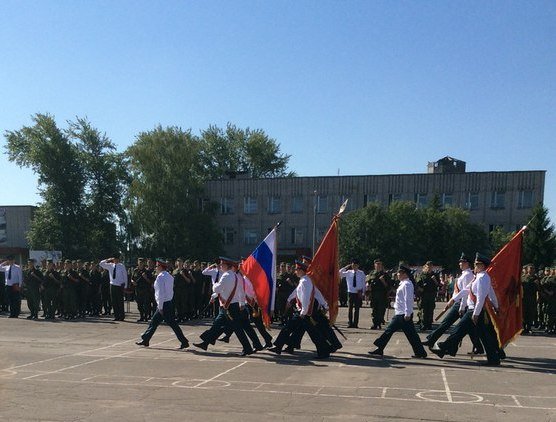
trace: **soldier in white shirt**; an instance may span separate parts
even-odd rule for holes
[[[439,327],[430,333],[422,344],[430,347],[434,346],[436,342],[466,311],[459,306],[466,301],[466,296],[463,298],[464,293],[460,293],[468,288],[469,284],[473,281],[474,277],[473,271],[470,267],[470,258],[462,252],[459,262],[459,267],[462,272],[460,277],[456,280],[452,297],[446,305],[445,310],[449,309]],[[482,354],[484,351],[476,332],[473,331],[468,334],[473,344],[473,354]]]
[[[5,272],[5,281],[6,297],[8,301],[10,313],[9,318],[18,318],[21,310],[21,294],[20,292],[23,280],[23,276],[21,268],[19,265],[15,264],[14,256],[8,256],[6,261],[5,261],[0,264],[0,271]]]
[[[487,316],[485,305],[486,301],[490,299],[496,309],[497,302],[493,297],[493,291],[490,277],[486,270],[491,261],[486,257],[477,253],[475,259],[475,279],[470,284],[467,289],[467,301],[466,299],[467,310],[456,327],[454,332],[443,342],[440,342],[430,350],[441,358],[446,354],[453,356],[457,354],[460,342],[466,335],[475,330],[477,333],[483,345],[487,355],[487,361],[480,364],[492,366],[496,366],[500,364],[501,353],[496,339],[492,334],[493,330],[484,323]]]
[[[135,343],[138,345],[148,347],[151,339],[160,323],[164,320],[169,327],[171,327],[180,343],[180,349],[184,349],[188,347],[189,343],[187,339],[184,335],[179,325],[175,319],[173,298],[174,294],[174,277],[168,273],[167,268],[168,264],[162,260],[158,260],[155,267],[157,276],[154,283],[154,292],[157,309],[151,320],[147,329],[141,336],[141,340]]]
[[[348,302],[349,306],[348,311],[348,319],[349,321],[348,328],[358,328],[359,316],[359,312],[365,292],[366,287],[365,274],[362,270],[359,269],[359,261],[355,259],[351,259],[351,264],[340,269],[339,272],[340,278],[345,278],[346,280],[348,295]]]
[[[120,261],[120,255],[118,252],[114,257],[103,260],[99,263],[100,266],[108,271],[110,282],[110,293],[112,305],[114,312],[114,321],[124,321],[125,317],[124,304],[124,290],[127,286],[128,280],[128,275],[125,266]]]
[[[253,349],[242,326],[241,320],[245,297],[242,286],[239,286],[239,280],[235,273],[232,266],[235,262],[228,258],[220,257],[220,279],[213,286],[213,291],[217,296],[220,303],[220,308],[219,313],[213,322],[212,327],[201,334],[202,343],[193,343],[197,347],[207,351],[209,343],[214,345],[219,336],[224,332],[228,324],[232,325],[235,333],[243,347],[240,356],[246,356],[253,353]]]
[[[396,292],[395,303],[395,314],[389,323],[382,335],[374,341],[374,345],[378,347],[374,350],[369,352],[369,354],[382,357],[384,349],[395,332],[401,329],[411,345],[414,353],[413,357],[420,358],[425,358],[427,354],[416,331],[413,321],[414,289],[413,284],[409,277],[411,270],[401,264],[397,272],[399,280],[399,285]]]

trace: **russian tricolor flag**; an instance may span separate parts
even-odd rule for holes
[[[254,251],[242,264],[242,273],[249,278],[253,285],[259,307],[261,308],[263,320],[267,327],[270,323],[270,315],[274,309],[276,286],[276,226],[257,247]]]

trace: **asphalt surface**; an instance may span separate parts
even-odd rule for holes
[[[434,421],[556,421],[556,338],[542,335],[523,336],[506,348],[508,357],[499,368],[478,366],[483,356],[470,357],[471,344],[465,339],[457,357],[440,360],[430,353],[428,359],[414,359],[409,344],[401,331],[393,336],[382,359],[367,355],[380,331],[370,330],[370,309],[362,308],[360,329],[346,329],[346,308],[341,309],[338,325],[348,337],[343,348],[327,361],[314,360],[314,347],[307,335],[297,354],[277,356],[265,350],[248,357],[236,356],[242,350],[235,336],[228,345],[220,342],[206,352],[194,348],[178,350],[179,344],[169,327],[162,325],[153,338],[149,349],[133,344],[146,327],[146,323],[136,323],[137,316],[134,305],[125,322],[115,322],[108,318],[52,322],[27,320],[25,311],[19,319],[0,318],[0,422],[34,421],[270,421],[391,421],[429,420]],[[211,321],[205,320],[182,324],[182,329],[191,342],[198,341],[198,336]],[[277,336],[279,326],[270,332]]]

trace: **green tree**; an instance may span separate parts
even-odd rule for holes
[[[214,206],[203,201],[203,183],[205,179],[205,171],[199,158],[202,144],[191,132],[175,127],[163,128],[159,126],[153,130],[140,133],[134,143],[126,150],[131,179],[128,202],[133,236],[139,248],[145,253],[162,255],[167,257],[186,256],[212,258],[220,251],[221,237],[214,221]]]
[[[287,167],[291,155],[280,153],[280,145],[262,130],[241,129],[228,122],[225,130],[213,125],[201,132],[201,138],[200,159],[208,179],[217,179],[230,172],[245,172],[255,178],[291,176],[295,173],[288,172]]]
[[[58,128],[53,117],[47,114],[37,114],[31,117],[34,124],[15,131],[6,131],[5,136],[7,143],[6,147],[9,159],[21,167],[31,168],[38,175],[39,189],[43,202],[36,211],[28,235],[28,239],[32,248],[39,249],[62,250],[66,256],[79,256],[86,251],[85,234],[81,229],[86,214],[83,199],[83,188],[86,178],[83,164],[79,157],[79,150],[70,140],[67,133]]]
[[[490,246],[491,256],[494,256],[497,252],[501,250],[503,246],[509,242],[515,233],[516,232],[508,232],[501,227],[497,226],[489,235]]]
[[[530,222],[525,233],[523,258],[525,263],[532,263],[538,268],[542,268],[546,266],[551,266],[554,262],[556,258],[556,237],[554,231],[554,226],[552,225],[548,216],[548,210],[539,202],[532,211]]]

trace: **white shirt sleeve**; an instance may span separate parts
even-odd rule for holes
[[[477,300],[476,301],[473,312],[473,316],[478,316],[481,312],[484,306],[485,301],[489,293],[490,289],[490,280],[484,272],[481,276],[476,279],[476,291],[475,295]]]
[[[403,289],[404,300],[405,304],[405,316],[408,317],[413,313],[414,290],[413,285],[411,281],[410,281],[405,284],[405,285]]]

